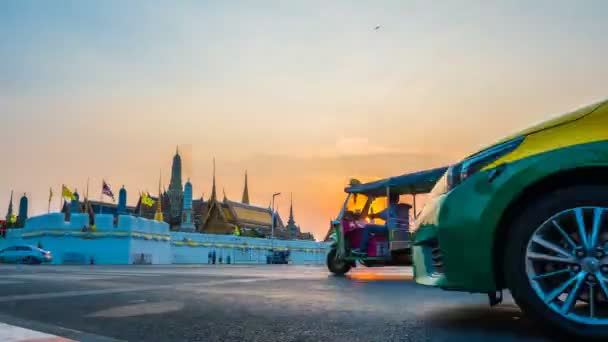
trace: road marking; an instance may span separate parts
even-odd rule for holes
[[[75,342],[72,340],[68,339],[57,336],[15,326],[3,323],[0,322],[0,341],[7,342]]]
[[[203,282],[179,284],[163,285],[132,286],[124,288],[101,289],[93,290],[79,290],[59,292],[6,296],[0,297],[0,302],[47,299],[95,295],[125,293],[131,292],[148,291],[169,289],[178,290],[189,290],[193,288],[199,288],[205,286],[213,286],[229,284],[246,283],[261,281],[270,281],[275,279],[254,278],[256,279],[237,279],[219,280]]]
[[[0,285],[7,285],[16,284],[20,284],[24,283],[22,281],[12,280],[0,280]]]
[[[132,317],[136,316],[165,314],[167,313],[181,311],[185,305],[183,302],[175,301],[163,301],[161,302],[148,302],[132,304],[114,307],[108,309],[102,310],[86,315],[86,317],[97,318],[117,318]]]
[[[50,280],[73,281],[78,281],[101,280],[106,280],[119,278],[119,276],[113,275],[89,275],[67,274],[63,274],[59,275],[54,273],[42,273],[38,274],[11,275],[6,276],[6,278],[28,280],[37,280],[46,281]]]

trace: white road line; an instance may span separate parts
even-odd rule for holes
[[[103,280],[114,279],[119,278],[119,276],[113,275],[90,275],[68,274],[62,274],[60,275],[56,274],[43,273],[39,274],[17,275],[9,275],[4,277],[12,279],[33,280],[43,280],[41,281],[56,280],[67,281],[72,280],[76,281],[99,280]]]
[[[67,342],[74,341],[68,339],[57,336],[36,331],[15,326],[3,323],[0,322],[0,341],[7,342]]]
[[[257,279],[235,279],[221,280],[173,285],[175,284],[166,285],[131,286],[124,288],[101,289],[93,290],[80,290],[57,292],[6,296],[0,297],[0,302],[47,299],[94,295],[122,293],[146,291],[170,289],[177,290],[188,290],[205,286],[214,286],[227,284],[246,283],[261,281],[269,281],[274,279],[255,278]]]

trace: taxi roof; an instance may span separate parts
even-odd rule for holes
[[[358,193],[375,196],[385,196],[387,187],[391,188],[391,192],[395,191],[400,194],[427,193],[431,191],[435,184],[442,176],[446,171],[448,167],[439,167],[441,168],[430,169],[388,178],[368,183],[350,186],[345,188],[345,192],[350,193]]]

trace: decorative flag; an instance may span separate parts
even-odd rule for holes
[[[102,186],[102,194],[112,198],[112,201],[116,201],[115,200],[114,194],[109,185],[103,179]]]
[[[151,207],[153,206],[155,202],[148,194],[144,193],[142,195],[141,202],[144,206],[145,205],[149,207]]]
[[[72,191],[67,187],[64,185],[62,185],[62,197],[72,199],[70,200],[75,200],[76,198]]]

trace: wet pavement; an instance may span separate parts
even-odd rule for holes
[[[347,277],[330,276],[323,266],[265,265],[139,266],[26,266],[0,265],[0,322],[76,340],[89,341],[318,341],[494,341],[548,341],[547,333],[535,323],[525,318],[507,294],[504,304],[490,309],[485,295],[449,292],[417,285],[413,282],[411,268],[357,268]]]

